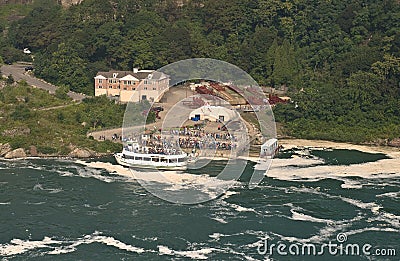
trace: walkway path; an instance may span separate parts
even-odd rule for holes
[[[25,68],[28,64],[19,63],[15,63],[17,64],[8,65],[4,65],[0,68],[2,75],[6,76],[7,77],[8,75],[12,75],[15,81],[24,80],[31,86],[45,90],[52,94],[54,94],[56,90],[58,87],[35,77],[32,74],[25,72]],[[81,101],[88,96],[84,95],[86,94],[77,93],[70,91],[67,95],[76,101]]]

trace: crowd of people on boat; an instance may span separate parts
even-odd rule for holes
[[[148,154],[152,154],[171,155],[179,155],[183,152],[174,148],[156,147],[147,147],[133,148],[128,145],[124,148],[126,149],[133,152],[137,153]]]

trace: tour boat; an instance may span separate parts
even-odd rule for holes
[[[136,143],[131,143],[126,147],[124,147],[123,152],[114,154],[116,161],[121,165],[130,167],[143,168],[157,169],[162,170],[186,170],[188,162],[188,157],[186,153],[182,152],[176,152],[169,154],[157,153],[153,153],[143,152],[148,150],[142,148]]]

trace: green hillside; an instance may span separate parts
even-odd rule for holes
[[[193,0],[183,1],[161,0],[85,0],[79,5],[63,8],[51,0],[36,0],[24,18],[12,22],[0,43],[0,54],[4,59],[15,60],[11,51],[29,47],[35,55],[35,75],[55,84],[68,86],[71,90],[93,94],[93,77],[99,70],[117,69],[130,70],[134,67],[156,69],[171,62],[193,57],[209,57],[233,63],[250,73],[260,84],[275,87],[287,86],[293,103],[277,107],[275,111],[276,119],[283,124],[288,134],[296,137],[315,138],[360,142],[400,137],[400,3],[396,0],[318,0]]]
[[[13,149],[20,148],[29,149],[31,145],[36,147],[39,153],[51,155],[67,155],[75,148],[86,148],[101,153],[110,153],[120,151],[121,145],[108,141],[100,142],[89,138],[85,135],[89,130],[96,126],[97,128],[108,127],[121,126],[123,114],[125,110],[125,106],[115,104],[104,97],[86,99],[81,104],[77,104],[68,99],[60,98],[49,94],[45,91],[28,86],[24,82],[8,84],[3,88],[0,88],[0,144],[9,143]]]

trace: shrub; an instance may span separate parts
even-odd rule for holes
[[[38,146],[37,148],[38,152],[42,153],[43,154],[53,154],[57,153],[57,149],[52,147],[44,146]]]

